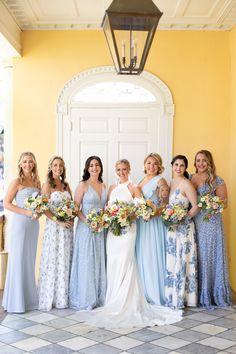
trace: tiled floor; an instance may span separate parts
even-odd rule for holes
[[[78,321],[77,312],[71,309],[59,310],[55,309],[49,312],[32,311],[21,315],[14,315],[10,314],[5,317],[0,325],[0,353],[3,354],[33,353],[38,354],[68,354],[72,353],[95,354],[126,354],[130,353],[135,354],[176,354],[180,353],[185,354],[193,354],[236,353],[236,307],[218,309],[211,311],[206,311],[201,308],[195,309],[186,309],[183,321],[174,324],[160,327],[152,327],[140,329],[116,329],[108,330],[92,327]]]

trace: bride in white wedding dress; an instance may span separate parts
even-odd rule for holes
[[[113,328],[141,327],[168,324],[180,321],[182,318],[182,311],[160,306],[151,305],[146,301],[137,271],[135,255],[136,225],[134,222],[125,235],[115,236],[109,231],[107,237],[107,288],[105,306],[101,307],[89,312],[81,312],[80,315],[81,320],[98,327]],[[119,179],[119,184],[110,186],[109,195],[109,201],[122,201],[131,202],[135,198],[141,197],[141,192],[139,188],[132,185],[129,181],[130,163],[124,159],[116,162],[116,172]]]

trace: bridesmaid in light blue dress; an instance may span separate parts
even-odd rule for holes
[[[218,306],[222,307],[223,306],[231,305],[231,294],[229,280],[225,241],[223,223],[221,214],[214,214],[208,222],[203,220],[203,214],[201,211],[195,218],[195,222],[197,234],[198,252],[198,265],[199,287],[199,304],[207,308],[213,308]],[[191,178],[199,196],[208,194],[220,196],[224,201],[226,207],[227,205],[227,191],[225,183],[223,179],[216,175],[215,170],[215,166],[212,155],[208,150],[200,150],[195,157],[195,163],[196,173]]]
[[[104,209],[107,198],[105,186],[102,181],[102,177],[103,167],[100,158],[96,156],[91,156],[86,160],[83,177],[75,192],[75,201],[78,205],[80,209],[78,216],[79,218],[76,231],[71,273],[69,299],[70,307],[80,310],[90,310],[104,304],[106,291],[105,253],[105,230],[94,235],[86,223],[86,215],[93,209],[100,208]]]
[[[166,228],[161,217],[153,217],[150,221],[146,222],[141,219],[137,221],[136,257],[137,257],[138,268],[141,280],[147,301],[152,304],[161,305],[165,305],[165,277],[166,251],[165,247],[166,237]],[[143,195],[146,199],[150,199],[157,207],[168,198],[168,186],[166,181],[160,174],[164,170],[161,157],[156,153],[152,153],[144,159],[144,168],[146,175],[139,184],[142,190]]]
[[[40,184],[38,176],[36,161],[34,155],[30,152],[25,152],[20,157],[18,164],[19,175],[10,185],[4,199],[4,207],[14,213],[11,220],[9,250],[9,256],[5,287],[2,305],[7,312],[12,313],[22,313],[29,310],[37,309],[38,299],[35,278],[35,262],[37,245],[39,229],[38,216],[31,211],[24,208],[24,199],[31,195],[40,191]],[[12,204],[15,198],[16,204]]]

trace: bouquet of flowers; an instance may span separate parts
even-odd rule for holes
[[[164,223],[168,228],[169,231],[174,231],[177,226],[184,221],[187,215],[188,211],[181,203],[176,203],[174,204],[168,204],[162,211],[161,217],[163,218],[164,222]]]
[[[60,221],[66,221],[71,220],[77,216],[78,208],[77,206],[72,199],[69,199],[63,198],[59,205],[57,207],[53,207],[52,210],[53,213],[55,218]]]
[[[198,207],[202,209],[201,210],[203,214],[203,220],[205,221],[209,221],[212,216],[219,213],[222,213],[224,208],[224,201],[218,196],[214,196],[210,194],[206,194],[204,195],[199,197],[198,203]]]
[[[88,215],[87,213],[86,221],[88,225],[94,234],[97,233],[101,232],[104,228],[108,228],[109,227],[109,223],[110,222],[106,221],[106,217],[105,213],[103,209],[93,209]]]
[[[117,201],[109,203],[105,210],[104,220],[109,226],[110,230],[115,236],[119,236],[126,233],[128,228],[129,228],[134,221],[136,217],[135,213],[136,211],[136,207],[134,203],[130,203],[116,200]]]
[[[49,209],[49,201],[47,196],[45,195],[40,195],[37,193],[33,193],[33,194],[27,197],[24,201],[24,207],[27,209],[32,210],[33,213],[36,213],[41,214],[47,210]]]
[[[157,211],[157,207],[156,206],[151,200],[147,200],[144,198],[140,198],[136,199],[136,204],[137,208],[135,213],[138,219],[139,218],[143,218],[143,220],[147,222],[148,221],[155,215]]]

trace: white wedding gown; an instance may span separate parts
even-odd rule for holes
[[[140,327],[170,324],[182,320],[182,311],[160,306],[150,305],[146,300],[138,277],[135,254],[136,225],[134,222],[126,234],[119,236],[114,236],[109,230],[107,238],[107,288],[105,306],[101,307],[89,312],[80,312],[79,319],[98,327],[111,328],[115,328]],[[113,201],[117,200],[131,202],[132,196],[128,187],[129,182],[118,185],[111,193],[110,200]]]

